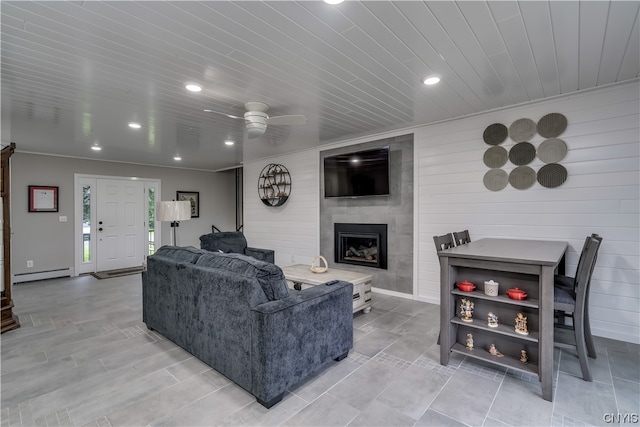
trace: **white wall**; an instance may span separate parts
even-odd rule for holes
[[[488,237],[563,240],[570,242],[567,258],[567,274],[574,274],[580,250],[587,234],[598,233],[604,238],[592,280],[590,313],[594,335],[640,343],[640,196],[639,85],[635,82],[586,92],[432,125],[340,142],[331,146],[349,145],[414,132],[415,174],[415,266],[415,298],[439,304],[439,266],[432,238],[436,234],[469,229],[473,240]],[[317,149],[256,161],[245,165],[245,232],[251,245],[276,248],[276,262],[280,265],[310,262],[319,247],[318,239],[319,155]],[[560,137],[568,144],[568,155],[560,162],[568,171],[568,179],[561,187],[547,190],[536,183],[531,189],[521,191],[508,187],[496,193],[484,188],[483,177],[488,169],[481,160],[487,146],[481,136],[488,125],[498,122],[508,126],[517,119],[529,118],[535,121],[551,112],[563,113],[568,119],[568,127]],[[283,208],[268,208],[259,201],[256,188],[260,169],[270,162],[284,164],[291,172],[294,185],[291,197]],[[537,159],[531,165],[536,171],[543,164]],[[537,134],[532,141],[536,146],[544,139]],[[512,145],[508,139],[504,144],[508,150]]]
[[[319,163],[318,149],[265,159],[244,164],[244,233],[250,247],[275,249],[275,263],[281,266],[296,264],[310,264],[319,251],[319,201],[318,197]],[[290,173],[292,184],[290,197],[282,207],[268,207],[259,198],[257,187],[261,170],[270,163],[279,163],[286,167]]]
[[[639,90],[637,82],[587,92],[420,128],[415,133],[419,246],[418,295],[419,299],[439,303],[439,265],[431,236],[469,228],[472,239],[487,237],[508,237],[532,239],[567,240],[570,244],[567,260],[567,274],[573,276],[584,239],[590,233],[599,233],[603,239],[592,281],[590,314],[593,334],[633,342],[640,342],[639,232],[640,228],[639,203]],[[488,191],[483,184],[483,176],[488,169],[481,158],[488,147],[482,140],[483,130],[492,123],[504,123],[507,127],[518,118],[529,118],[535,121],[551,112],[563,113],[568,119],[568,127],[560,137],[568,146],[568,155],[560,163],[568,170],[568,179],[562,186],[549,190],[536,183],[528,190],[515,190],[510,186],[499,192]],[[536,146],[545,139],[537,134],[531,142]],[[537,171],[543,164],[537,159],[530,165]],[[514,144],[508,139],[502,144],[508,149]],[[509,171],[515,167],[509,163],[502,168]]]
[[[200,217],[181,222],[178,231],[179,245],[199,247],[199,236],[211,232],[212,223],[225,231],[235,229],[235,176],[233,171],[219,173],[88,160],[31,154],[16,152],[11,159],[12,274],[36,273],[69,268],[74,271],[74,173],[116,176],[134,176],[161,180],[161,200],[174,200],[177,191],[200,191]],[[27,213],[28,199],[28,185],[50,185],[59,187],[59,213]],[[171,237],[170,223],[162,223],[162,244],[169,244]],[[26,260],[34,260],[34,268],[26,268]],[[68,222],[59,222],[59,216],[67,216]]]

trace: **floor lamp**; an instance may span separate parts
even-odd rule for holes
[[[157,203],[156,210],[156,220],[166,222],[171,221],[171,226],[173,230],[172,238],[171,242],[172,246],[177,244],[176,235],[176,229],[179,225],[179,221],[182,221],[191,219],[191,205],[189,201],[162,201]]]

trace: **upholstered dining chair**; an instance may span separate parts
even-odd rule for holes
[[[591,332],[589,317],[589,296],[587,293],[587,300],[585,306],[585,320],[584,324],[585,328],[585,340],[589,357],[596,359],[597,355]],[[576,288],[576,278],[564,275],[554,275],[554,286],[569,291],[575,292]],[[585,240],[578,262],[576,272],[576,276],[578,276],[580,271],[584,268],[584,256],[591,240],[588,236]],[[561,311],[556,311],[556,317],[559,327],[566,327],[565,322],[565,318],[571,316]],[[597,239],[601,242],[602,238],[597,234],[594,233],[589,237]],[[597,252],[596,255],[596,260],[594,265],[597,260]]]
[[[451,233],[446,234],[438,236],[439,235],[433,236],[433,237],[437,252],[454,247],[455,247],[455,244]]]
[[[469,243],[471,241],[470,237],[469,232],[468,230],[464,230],[462,231],[453,233],[453,238],[455,242],[456,247],[457,246]]]
[[[581,258],[575,278],[574,290],[560,286],[554,286],[554,309],[562,312],[569,313],[573,320],[572,325],[557,325],[554,334],[555,346],[561,348],[576,348],[584,381],[592,381],[589,365],[587,346],[587,336],[591,336],[590,327],[588,321],[588,298],[591,278],[595,265],[598,251],[602,238],[589,236],[586,240]],[[571,328],[573,333],[571,337],[564,336],[557,328]]]

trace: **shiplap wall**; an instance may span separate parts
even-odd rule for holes
[[[319,153],[317,149],[245,163],[243,168],[244,192],[244,232],[250,247],[275,249],[275,263],[281,266],[301,263],[310,265],[319,250],[319,201],[318,197],[319,185]],[[270,163],[280,163],[289,170],[292,182],[291,195],[282,207],[267,207],[259,198],[257,189],[259,176],[263,168]]]
[[[415,133],[419,257],[418,278],[418,299],[439,303],[439,265],[432,239],[433,235],[469,228],[472,239],[487,237],[506,237],[534,239],[567,240],[570,244],[567,256],[567,274],[573,276],[585,236],[595,232],[604,237],[592,280],[590,303],[591,326],[594,334],[636,343],[640,342],[639,225],[639,168],[639,84],[635,82],[601,89],[420,128]],[[562,113],[568,118],[568,127],[560,137],[568,146],[567,156],[560,163],[568,170],[568,180],[555,190],[545,188],[536,183],[528,190],[515,190],[510,186],[499,192],[488,191],[483,184],[483,177],[488,169],[483,162],[483,154],[489,146],[482,139],[484,128],[493,123],[504,123],[507,127],[518,118],[529,118],[536,121],[550,112]],[[537,134],[531,141],[536,147],[545,139]],[[531,165],[536,171],[544,164],[537,158]],[[507,150],[515,144],[508,138],[503,144]],[[502,168],[509,171],[516,167],[508,163]]]
[[[488,237],[565,240],[570,243],[567,258],[567,274],[574,274],[583,239],[594,231],[604,237],[593,278],[590,313],[594,335],[640,343],[640,229],[639,84],[635,82],[586,92],[438,124],[341,142],[333,146],[349,145],[414,132],[415,180],[415,247],[417,251],[414,298],[439,304],[439,266],[432,239],[432,235],[469,228],[472,239]],[[245,164],[245,233],[251,246],[275,248],[277,264],[308,263],[319,249],[319,183],[319,153],[316,149]],[[568,180],[557,189],[546,189],[537,184],[527,190],[519,191],[509,187],[497,193],[486,190],[481,180],[488,169],[481,159],[488,146],[482,141],[482,134],[487,125],[498,122],[508,125],[520,118],[538,119],[550,112],[560,112],[568,118],[568,129],[559,137],[567,143],[569,151],[562,163],[568,170]],[[290,170],[293,181],[292,196],[282,208],[266,208],[258,198],[256,187],[260,170],[270,162],[283,164]],[[532,143],[537,146],[544,139],[537,134]],[[531,165],[537,171],[542,163],[536,159]],[[507,140],[504,144],[509,149],[513,144]]]

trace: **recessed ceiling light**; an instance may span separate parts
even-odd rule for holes
[[[127,125],[131,128],[135,129],[139,129],[141,128],[141,124],[135,122],[131,122]]]
[[[336,5],[341,3],[345,0],[324,0],[325,2],[326,3],[332,5]]]
[[[359,161],[359,158],[355,157],[351,159],[351,162],[354,163],[359,163],[360,159]]]
[[[235,143],[234,141],[230,140],[226,140],[225,143],[225,145],[229,146],[233,146]]]
[[[102,148],[99,146],[95,145],[91,147],[92,150],[97,151],[101,151]]]
[[[190,83],[192,84],[188,84],[184,87],[188,90],[194,92],[200,92],[202,89],[202,87],[196,84],[194,84]]]
[[[440,78],[436,76],[429,76],[424,78],[423,83],[426,85],[432,85],[438,83],[440,80]]]
[[[178,155],[177,155],[172,158],[177,161],[179,161],[183,159]]]

